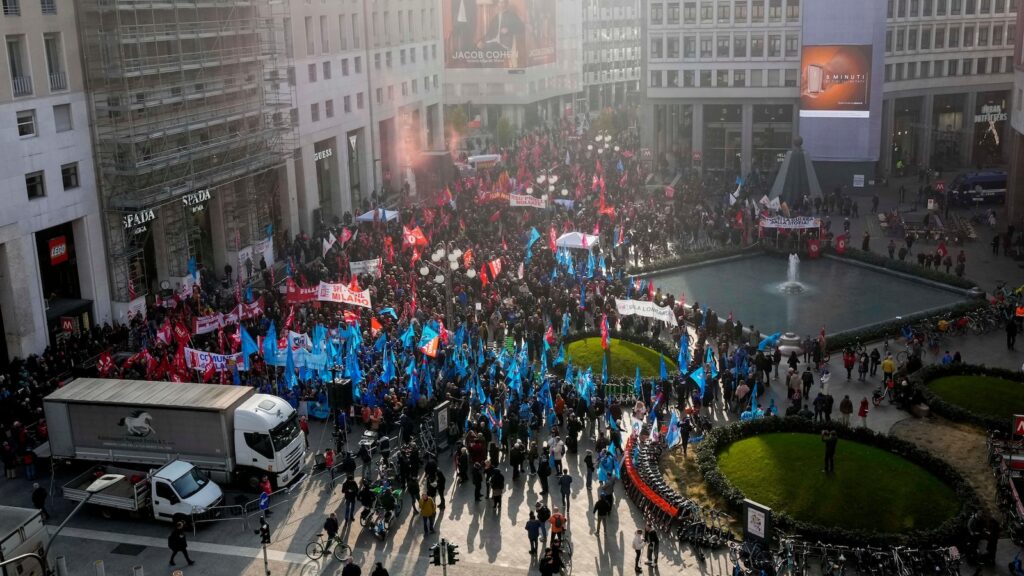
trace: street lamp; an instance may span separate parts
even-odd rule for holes
[[[423,265],[418,270],[419,275],[425,279],[434,271],[435,275],[431,280],[438,285],[444,285],[446,296],[446,313],[449,321],[454,317],[452,307],[453,301],[452,276],[460,267],[459,259],[465,254],[460,248],[448,251],[443,247],[439,247],[430,257],[429,261],[421,260]],[[476,272],[471,269],[465,272],[466,276],[471,279],[476,277]],[[442,264],[443,260],[447,260],[447,265]]]
[[[94,495],[99,493],[125,479],[125,476],[121,474],[105,474],[98,478],[85,488],[86,496],[72,511],[64,520],[50,537],[43,549],[43,554],[44,574],[51,574],[46,559],[50,553],[52,545],[56,538],[65,526]]]

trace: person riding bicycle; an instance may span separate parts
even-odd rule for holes
[[[327,535],[327,548],[336,541],[339,530],[339,524],[336,513],[332,512],[328,516],[323,525],[323,528]]]
[[[361,482],[358,495],[358,499],[363,508],[361,513],[361,517],[366,517],[372,510],[376,501],[376,494],[374,493],[366,479],[364,478]]]
[[[397,504],[394,493],[388,482],[384,482],[379,488],[379,494],[377,500],[377,505],[385,512],[384,517],[385,524],[389,524]]]

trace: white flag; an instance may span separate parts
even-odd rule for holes
[[[330,250],[337,240],[333,233],[329,233],[328,239],[323,239],[323,256],[325,256]]]

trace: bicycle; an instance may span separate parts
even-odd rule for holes
[[[560,573],[563,576],[570,576],[572,573],[572,559],[573,551],[568,528],[567,526],[557,544],[559,555],[562,565]]]
[[[351,547],[344,543],[337,535],[332,538],[325,538],[323,533],[318,533],[315,540],[306,545],[305,554],[312,560],[318,560],[329,553],[338,561],[343,561],[351,555],[352,551]],[[332,543],[334,545],[332,550]]]

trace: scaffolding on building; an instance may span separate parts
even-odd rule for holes
[[[195,220],[181,198],[198,191],[216,191],[222,206],[225,246],[236,251],[263,238],[275,217],[279,169],[295,145],[290,53],[286,48],[287,0],[86,0],[80,4],[79,17],[93,116],[96,162],[106,219],[114,300],[129,301],[131,283],[139,295],[149,283],[143,252],[150,232],[124,223],[124,217],[159,209],[169,277],[185,277],[189,260],[196,257]]]

